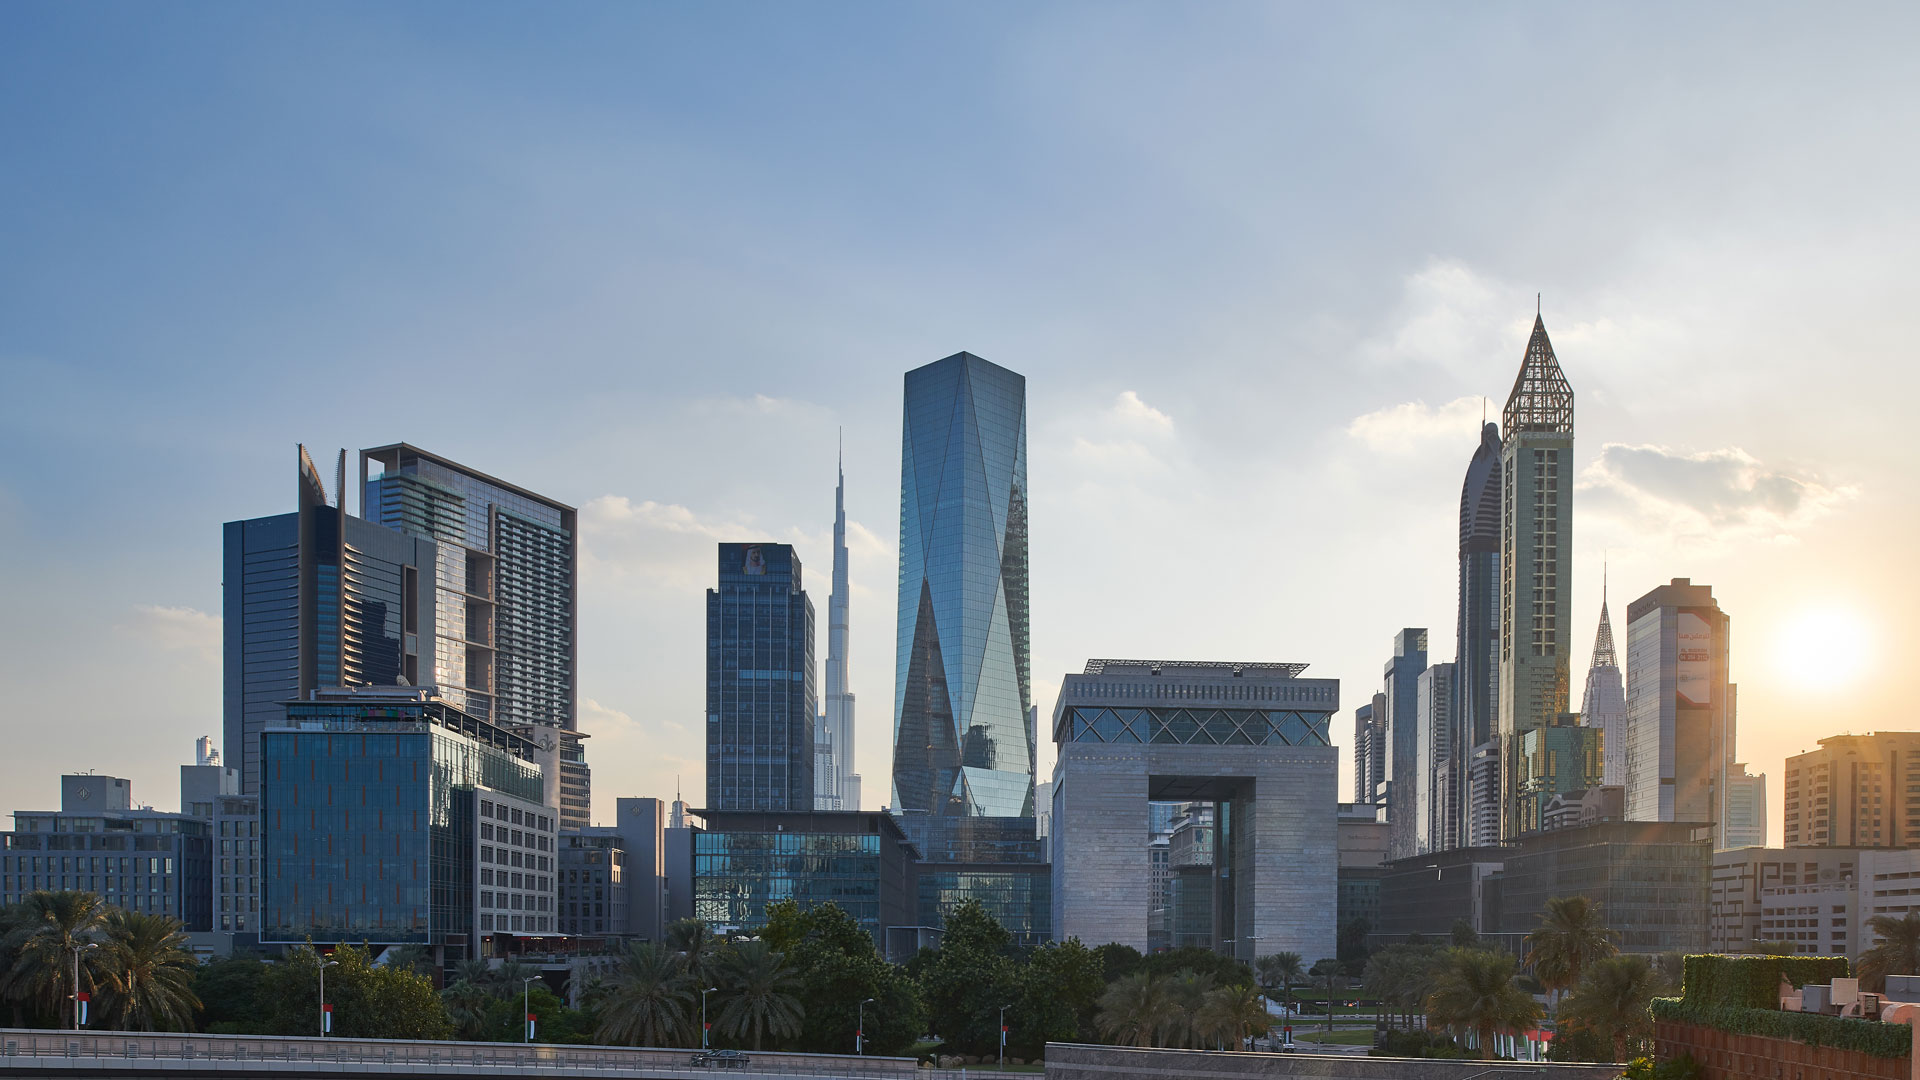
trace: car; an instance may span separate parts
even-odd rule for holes
[[[734,1068],[746,1068],[750,1061],[750,1055],[734,1049],[713,1049],[696,1053],[691,1057],[690,1065],[702,1067],[715,1067],[723,1069]]]

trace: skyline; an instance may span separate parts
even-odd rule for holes
[[[1581,395],[1569,657],[1590,656],[1605,556],[1622,605],[1677,576],[1711,586],[1732,620],[1742,759],[1770,777],[1770,835],[1779,838],[1781,757],[1894,713],[1897,690],[1874,669],[1920,646],[1902,603],[1919,583],[1896,541],[1920,525],[1899,408],[1914,392],[1910,198],[1899,189],[1915,151],[1875,136],[1920,100],[1898,33],[1840,33],[1780,8],[1757,8],[1732,28],[1709,12],[1660,12],[1655,42],[1627,14],[1522,12],[1443,20],[1409,8],[1312,20],[1242,7],[1191,16],[1059,6],[1001,21],[935,8],[876,24],[767,11],[751,28],[683,12],[595,12],[523,43],[505,9],[482,6],[461,33],[434,40],[429,15],[349,6],[292,20],[186,11],[96,26],[85,14],[23,4],[0,17],[0,127],[22,154],[0,185],[0,461],[0,676],[16,726],[49,716],[98,737],[25,746],[0,768],[1,812],[53,804],[58,772],[90,768],[132,777],[141,799],[166,806],[192,739],[219,728],[220,522],[291,512],[285,464],[299,441],[321,454],[406,441],[581,508],[580,714],[602,821],[614,797],[700,790],[700,606],[716,541],[775,540],[826,566],[835,429],[846,425],[855,694],[890,701],[901,375],[963,349],[1028,377],[1034,693],[1044,731],[1062,677],[1098,655],[1298,661],[1344,685],[1334,736],[1344,752],[1395,629],[1453,624],[1459,479],[1526,346],[1525,301],[1542,288],[1557,355]],[[1777,662],[1782,637],[1824,642],[1823,611],[1868,650],[1852,683],[1810,687]],[[1519,53],[1554,56],[1557,80],[1520,95],[1499,72]],[[891,776],[888,725],[863,724],[858,771]],[[435,395],[375,394],[397,379]],[[524,44],[523,69],[490,63]],[[1455,658],[1442,628],[1431,657]]]

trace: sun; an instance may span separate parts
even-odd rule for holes
[[[1788,680],[1806,689],[1834,689],[1854,683],[1866,670],[1871,658],[1872,643],[1867,620],[1857,612],[1839,609],[1818,609],[1802,612],[1788,621],[1779,637],[1777,653],[1778,668]]]

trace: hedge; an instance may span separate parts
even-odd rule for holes
[[[1826,983],[1849,976],[1849,963],[1845,957],[1817,957],[1742,955],[1691,955],[1684,958],[1682,995],[1685,1000],[1707,1007],[1778,1009],[1778,987],[1783,974],[1796,988],[1811,983]]]
[[[1735,1034],[1752,1035],[1786,1039],[1810,1045],[1857,1051],[1879,1058],[1906,1058],[1911,1054],[1913,1035],[1910,1026],[1822,1014],[1779,1011],[1777,1007],[1755,1008],[1698,1005],[1690,998],[1655,998],[1650,1005],[1655,1020],[1695,1024]],[[1726,958],[1688,957],[1688,977],[1691,984],[1692,960]]]

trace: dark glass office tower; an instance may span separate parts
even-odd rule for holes
[[[324,686],[387,686],[421,681],[422,656],[430,666],[435,647],[436,605],[431,579],[437,544],[345,515],[338,496],[329,504],[322,478],[303,446],[298,450],[298,495],[296,512],[224,524],[223,625],[223,728],[228,757],[240,770],[243,794],[260,792],[260,732],[285,720],[284,704]],[[343,450],[337,480],[345,473]]]
[[[718,589],[707,591],[707,810],[809,811],[814,807],[814,727],[818,702],[814,650],[814,609],[803,587],[801,563],[791,546],[771,543],[723,543],[718,546]]]
[[[523,732],[543,743],[534,727],[577,731],[577,514],[572,507],[410,445],[401,443],[361,451],[362,517],[411,535],[433,539],[439,547],[431,578],[437,596],[437,638],[425,681],[436,685],[445,701],[470,715]],[[585,758],[579,740],[560,738],[568,748],[561,767],[571,790],[562,807],[562,827],[570,829],[588,826]]]
[[[1458,549],[1459,571],[1457,621],[1453,758],[1449,763],[1464,819],[1456,826],[1463,846],[1487,846],[1498,842],[1497,828],[1488,830],[1484,823],[1498,820],[1500,792],[1497,783],[1472,785],[1470,764],[1476,755],[1497,760],[1498,752],[1500,551],[1501,539],[1501,442],[1498,423],[1483,423],[1479,444],[1470,462],[1461,492]]]
[[[1030,681],[1024,377],[964,352],[906,373],[905,389],[892,804],[901,811],[935,817],[1032,818],[1035,766]]]

